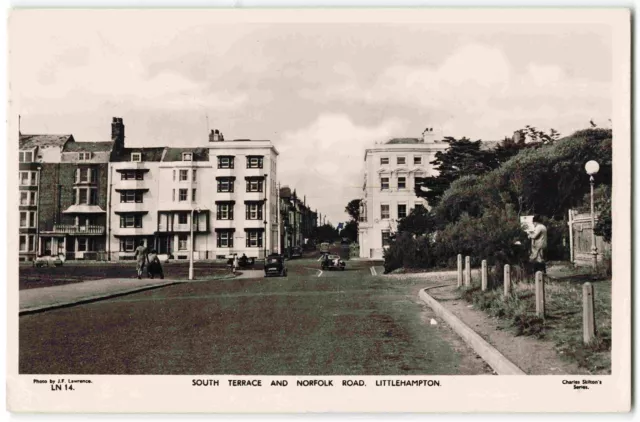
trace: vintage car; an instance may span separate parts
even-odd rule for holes
[[[291,252],[290,257],[293,258],[301,258],[302,256],[302,248],[298,246],[291,248]]]
[[[322,242],[320,246],[320,252],[324,253],[328,253],[331,245],[327,242]]]
[[[51,265],[57,266],[61,266],[65,263],[66,258],[64,254],[58,254],[60,255],[48,256],[38,256],[33,262],[34,267],[52,266]]]
[[[273,275],[278,276],[287,276],[287,269],[285,263],[284,256],[276,254],[272,254],[267,257],[265,261],[264,269],[265,273],[265,278]]]
[[[337,255],[325,254],[321,260],[321,270],[339,270],[344,271],[346,266],[345,262]]]

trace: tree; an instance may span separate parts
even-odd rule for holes
[[[349,202],[345,208],[345,212],[347,212],[351,218],[351,219],[357,223],[359,221],[360,213],[361,200],[359,199],[354,199]]]
[[[321,241],[326,241],[333,242],[339,238],[339,234],[336,228],[329,224],[325,224],[317,227],[317,238]]]
[[[345,228],[340,231],[340,237],[343,238],[348,238],[351,242],[356,242],[358,237],[358,225],[356,221],[352,220],[348,222],[347,222],[345,226]]]
[[[409,214],[398,223],[398,232],[407,232],[417,236],[421,236],[432,232],[435,228],[435,221],[426,208],[418,204]]]
[[[444,151],[440,151],[435,154],[436,159],[430,163],[440,174],[422,178],[416,178],[415,192],[418,197],[425,198],[431,206],[437,204],[445,191],[450,187],[451,183],[463,176],[484,174],[498,167],[500,163],[493,152],[481,149],[481,140],[471,141],[467,137],[457,140],[451,137],[447,137],[443,140],[449,144],[449,148]]]

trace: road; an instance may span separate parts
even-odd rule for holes
[[[372,375],[467,374],[484,374],[492,372],[444,323],[430,324],[435,315],[416,299],[420,281],[403,282],[372,274],[370,262],[348,262],[345,272],[321,271],[315,258],[288,261],[289,275],[283,278],[262,278],[261,272],[245,273],[248,278],[184,283],[97,302],[20,317],[20,373],[79,374],[234,374],[257,375]]]

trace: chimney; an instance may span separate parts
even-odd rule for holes
[[[209,142],[220,142],[224,141],[224,137],[222,133],[218,130],[216,129],[212,129],[209,135]]]
[[[426,143],[430,143],[434,142],[434,134],[433,129],[432,127],[428,127],[423,131],[422,136],[422,142]]]
[[[122,118],[113,117],[112,122],[112,141],[114,141],[119,148],[124,148],[125,133],[125,129]]]

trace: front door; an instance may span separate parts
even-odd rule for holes
[[[170,254],[171,252],[171,242],[172,236],[159,236],[158,241],[158,253],[161,254]]]
[[[44,238],[43,245],[42,243],[43,250],[41,251],[43,256],[51,256],[52,254],[52,238]]]

